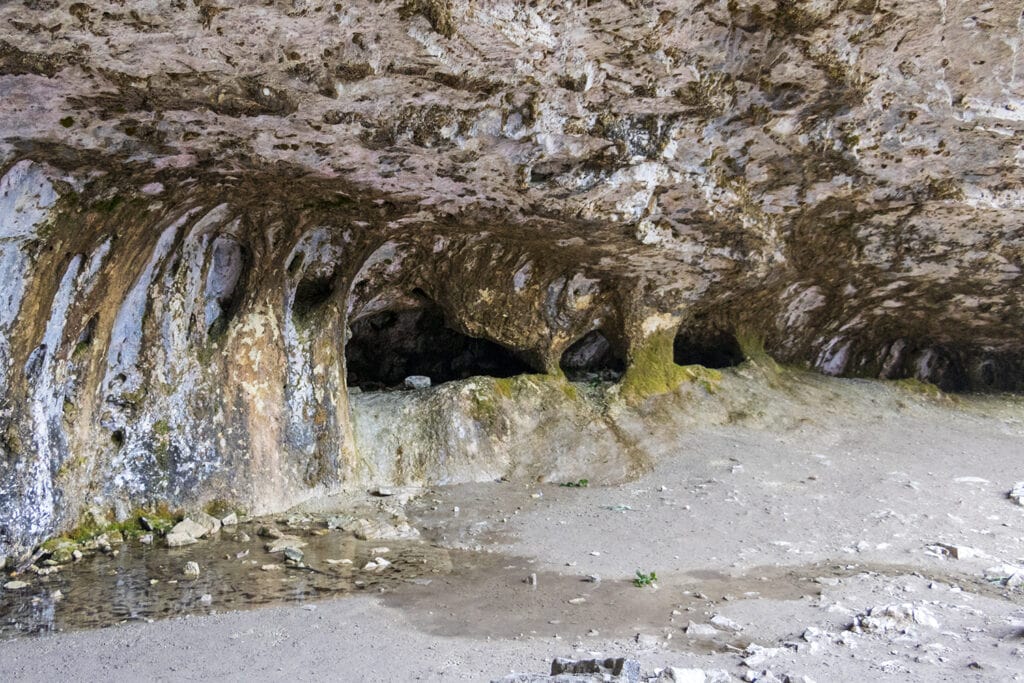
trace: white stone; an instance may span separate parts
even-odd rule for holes
[[[987,555],[981,551],[971,547],[939,543],[935,545],[942,550],[947,555],[955,559],[964,559],[981,558]]]
[[[431,385],[431,380],[429,377],[418,375],[413,375],[405,378],[404,385],[407,388],[417,390],[429,388]]]
[[[405,522],[394,525],[381,521],[360,519],[345,526],[344,530],[352,532],[359,540],[407,540],[419,538],[419,531]]]
[[[173,530],[168,532],[165,538],[166,544],[169,547],[179,547],[193,544],[198,542],[197,539],[187,532],[177,532]]]
[[[748,656],[743,659],[742,663],[750,669],[760,669],[768,660],[777,656],[782,653],[782,648],[768,648],[751,643],[744,652]]]
[[[689,668],[669,667],[662,671],[658,679],[658,683],[706,683],[707,679],[706,673],[701,669]]]
[[[918,625],[935,629],[939,628],[939,622],[925,607],[908,603],[894,605],[885,605],[872,608],[854,619],[854,628],[858,627],[866,632],[883,633],[903,630],[912,625]]]
[[[220,531],[222,525],[220,519],[217,518],[204,512],[201,512],[194,515],[190,515],[189,519],[204,529],[203,534],[195,538],[200,538],[214,534]]]
[[[1024,481],[1016,483],[1008,494],[1008,497],[1019,505],[1024,506]]]
[[[284,552],[286,549],[297,550],[308,544],[297,537],[289,535],[286,535],[265,544],[265,550],[269,553],[277,553]]]
[[[207,532],[207,528],[188,518],[186,518],[173,527],[166,537],[166,542],[169,547],[174,547],[192,544],[204,536]]]
[[[185,564],[185,566],[183,570],[183,574],[187,577],[193,578],[197,578],[200,574],[200,568],[197,562],[193,561],[190,561]]]
[[[722,615],[716,614],[710,619],[710,623],[714,626],[721,629],[734,632],[738,632],[742,631],[742,626],[738,623]]]
[[[714,638],[720,635],[720,631],[712,626],[707,624],[701,624],[690,621],[684,629],[685,633],[692,638],[706,639]]]

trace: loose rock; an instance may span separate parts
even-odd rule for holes
[[[622,683],[636,683],[640,676],[640,663],[636,660],[621,658],[578,660],[573,660],[557,658],[551,664],[551,676],[566,675],[595,674],[618,677]]]
[[[760,669],[768,660],[777,656],[783,652],[782,648],[768,648],[751,643],[744,652],[747,656],[743,659],[742,663],[750,669]]]
[[[710,623],[717,628],[728,631],[739,632],[743,630],[742,626],[736,622],[722,615],[715,614],[710,620]]]
[[[186,518],[174,526],[166,535],[166,542],[169,547],[178,547],[193,544],[207,534],[207,527],[200,524],[189,518]]]
[[[1008,498],[1020,505],[1024,506],[1024,481],[1016,483],[1008,494]]]
[[[304,547],[308,544],[297,537],[288,535],[284,535],[264,545],[265,550],[270,553],[275,553],[284,552],[289,549],[294,550]]]
[[[965,546],[953,545],[942,543],[936,543],[932,547],[937,548],[941,554],[957,559],[968,559],[985,557],[985,553],[977,549]]]
[[[395,526],[384,521],[360,519],[344,527],[344,530],[349,531],[355,535],[358,540],[408,540],[420,537],[419,531],[404,521]]]
[[[703,669],[685,668],[670,667],[663,670],[657,680],[657,683],[706,683],[707,677]]]
[[[190,519],[205,530],[200,536],[195,537],[200,538],[204,536],[208,536],[219,532],[222,526],[220,519],[217,518],[204,512],[200,512],[194,515],[190,515]]]
[[[430,388],[431,384],[431,380],[429,377],[417,375],[405,377],[404,383],[404,387],[415,390]]]
[[[926,608],[908,603],[894,605],[887,605],[875,607],[862,614],[855,617],[850,629],[854,632],[882,633],[902,631],[913,625],[918,625],[936,629],[940,626],[938,621]]]
[[[684,630],[687,635],[694,638],[703,639],[709,639],[717,637],[721,633],[715,628],[707,624],[700,624],[690,621]]]

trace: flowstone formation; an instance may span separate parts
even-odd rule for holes
[[[25,0],[0,6],[0,556],[21,555],[48,535],[74,527],[89,506],[123,517],[139,506],[196,506],[219,500],[261,513],[364,483],[424,483],[551,473],[628,452],[616,476],[643,465],[642,447],[624,441],[616,416],[687,384],[713,390],[718,368],[736,365],[754,350],[833,375],[922,380],[947,390],[1018,391],[1024,384],[1021,289],[1024,254],[1022,16],[1018,3],[880,0],[472,2],[462,0],[195,2]],[[392,392],[409,374],[431,377],[433,388]]]

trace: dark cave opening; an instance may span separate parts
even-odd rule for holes
[[[709,368],[719,369],[737,366],[746,360],[740,344],[734,334],[721,330],[707,331],[697,331],[681,330],[675,337],[673,347],[674,362],[679,365],[699,365]]]
[[[401,387],[406,377],[417,375],[429,377],[433,385],[474,376],[509,377],[535,371],[509,349],[492,341],[467,336],[450,328],[440,307],[430,302],[426,302],[420,307],[378,312],[356,320],[351,326],[351,336],[346,346],[348,386],[368,391]]]
[[[605,335],[599,330],[593,330],[572,344],[562,355],[560,362],[561,369],[569,381],[619,381],[625,370],[625,361],[616,351]]]
[[[894,380],[915,379],[933,384],[943,391],[949,392],[988,391],[997,390],[998,377],[994,364],[977,363],[972,365],[967,353],[940,345],[922,342],[900,340],[884,346],[879,356],[882,360],[881,369],[877,374],[878,378]]]

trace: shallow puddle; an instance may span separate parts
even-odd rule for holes
[[[0,638],[68,630],[103,627],[134,620],[150,620],[194,614],[208,614],[274,604],[308,601],[365,591],[378,592],[403,585],[422,583],[452,570],[448,551],[420,541],[362,541],[336,529],[319,536],[307,530],[281,529],[286,533],[300,537],[307,545],[302,547],[304,568],[286,566],[283,553],[268,554],[264,546],[271,540],[257,535],[258,524],[244,524],[235,531],[223,531],[215,538],[182,548],[151,547],[132,540],[115,547],[119,554],[96,554],[62,567],[60,571],[44,577],[28,573],[15,578],[30,583],[20,590],[0,590]],[[197,578],[185,577],[184,568],[190,560],[198,563],[201,572]],[[387,567],[367,570],[363,567],[380,556],[390,563]]]

